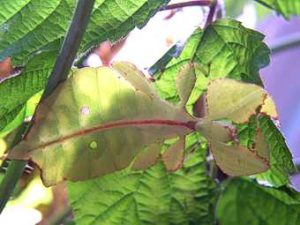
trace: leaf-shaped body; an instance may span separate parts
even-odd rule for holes
[[[207,118],[211,120],[229,119],[236,123],[244,123],[248,121],[251,115],[255,115],[259,107],[263,107],[263,114],[264,113],[273,117],[277,117],[276,109],[272,100],[264,89],[257,85],[244,83],[230,79],[216,79],[209,84],[207,94],[207,102],[208,114]],[[266,106],[264,107],[264,103]]]
[[[252,151],[240,145],[235,144],[231,145],[228,145],[224,143],[216,142],[211,142],[211,149],[217,164],[221,169],[225,173],[232,176],[244,176],[251,175],[264,172],[269,168],[269,164],[268,160],[263,157],[259,155],[257,151]]]
[[[232,176],[251,175],[263,172],[269,169],[270,165],[269,148],[264,135],[260,128],[255,131],[256,135],[254,145],[248,148],[240,144],[236,133],[236,129],[233,125],[226,121],[221,120],[228,119],[236,123],[244,123],[248,121],[252,115],[259,113],[268,115],[273,117],[277,117],[277,113],[275,105],[270,96],[266,93],[264,89],[259,86],[252,84],[248,84],[233,80],[224,78],[214,80],[209,84],[206,97],[206,101],[208,112],[206,117],[198,121],[195,127],[210,143],[210,147],[217,164],[221,169],[225,173]]]
[[[192,131],[188,122],[194,119],[183,111],[160,99],[155,93],[147,81],[132,65],[119,63],[115,69],[103,67],[97,69],[87,68],[78,70],[70,79],[59,85],[53,94],[42,102],[38,109],[33,126],[24,140],[9,153],[9,158],[22,159],[32,159],[42,170],[42,177],[46,185],[52,185],[64,179],[83,180],[115,171],[127,167],[141,150],[146,146],[164,138],[183,136]]]

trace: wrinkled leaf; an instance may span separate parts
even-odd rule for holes
[[[192,224],[203,225],[214,225],[214,216],[213,211],[216,198],[215,195],[215,185],[211,179],[206,175],[206,153],[205,149],[198,149],[192,153],[188,154],[183,167],[175,173],[168,173],[162,163],[160,163],[144,171],[136,172],[131,172],[127,170],[108,175],[103,177],[83,182],[78,182],[74,183],[68,182],[69,196],[71,205],[75,214],[75,218],[76,224],[81,225],[99,224],[104,225],[133,225],[137,224],[142,225],[188,225]]]
[[[11,56],[15,65],[25,65],[29,58],[33,53],[37,52],[46,45],[52,42],[63,39],[69,26],[77,1],[71,0],[29,0],[25,1],[15,0],[5,1],[4,6],[1,2],[0,27],[0,60],[5,58]],[[108,39],[112,41],[116,41],[127,34],[136,27],[142,28],[147,21],[151,18],[158,8],[169,2],[165,0],[129,0],[125,1],[109,0],[96,0],[91,18],[83,39],[79,53],[83,53],[90,48]]]
[[[242,144],[251,148],[255,145],[255,136],[258,130],[263,133],[266,142],[270,151],[270,170],[264,173],[259,175],[258,178],[262,180],[267,181],[275,186],[280,186],[285,185],[289,183],[289,174],[293,173],[295,169],[292,160],[292,156],[290,152],[283,136],[278,129],[274,123],[266,116],[255,116],[250,119],[249,123],[242,125],[238,126],[238,138]]]
[[[9,158],[22,159],[31,159],[42,169],[42,178],[47,186],[52,185],[64,179],[77,180],[83,180],[109,173],[127,167],[138,154],[142,151],[144,147],[161,139],[179,136],[183,137],[192,131],[191,123],[194,119],[182,110],[160,99],[155,93],[146,79],[131,64],[116,63],[114,69],[103,67],[98,69],[86,68],[76,71],[72,77],[60,85],[50,97],[44,100],[38,108],[33,126],[24,140],[9,153]]]
[[[287,191],[281,190],[275,188],[265,187],[249,180],[237,179],[233,179],[226,184],[222,195],[218,202],[217,211],[217,216],[220,224],[225,225],[288,225],[296,225],[300,224],[300,204],[299,200],[295,199],[292,194],[292,190]]]
[[[288,19],[293,15],[300,15],[300,1],[296,0],[255,0],[258,2],[262,4],[267,7],[272,9],[283,15],[286,19]]]
[[[195,69],[195,73],[197,78],[196,84],[188,104],[193,104],[207,87],[207,85],[211,79],[226,77],[253,83],[262,84],[259,75],[259,69],[265,67],[269,62],[269,55],[270,51],[263,41],[264,36],[256,31],[248,29],[242,26],[240,22],[229,19],[222,19],[216,21],[208,26],[203,32],[201,29],[196,29],[186,43],[184,48],[179,57],[173,59],[167,64],[162,72],[155,74],[157,79],[156,86],[161,97],[173,101],[178,101],[178,94],[175,87],[175,77],[183,66],[188,63],[199,64]]]
[[[22,113],[20,109],[24,108],[26,103],[31,97],[44,88],[54,63],[56,56],[56,52],[48,51],[38,54],[31,59],[23,70],[20,75],[16,76],[0,82],[0,95],[2,96],[0,99],[0,131],[2,131],[18,114]],[[25,117],[20,118],[21,123]]]

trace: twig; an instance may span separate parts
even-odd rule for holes
[[[72,210],[70,206],[69,206],[63,210],[63,211],[56,214],[55,214],[53,218],[51,218],[48,224],[51,225],[59,225],[64,224],[64,223],[68,218],[69,217],[72,215]]]
[[[85,30],[87,26],[93,7],[95,0],[78,0],[77,6],[74,14],[72,22],[62,46],[61,50],[49,79],[44,93],[42,99],[43,99],[50,95],[59,83],[65,80],[67,77],[74,60]],[[0,213],[1,213],[10,197],[12,194],[17,183],[20,178],[27,163],[26,161],[17,160],[13,160],[10,164],[3,180],[0,187]],[[19,134],[16,141],[16,144],[22,140],[23,135],[27,129],[27,126],[23,124],[21,129],[24,133]]]
[[[160,11],[162,11],[176,9],[187,7],[194,6],[211,6],[213,4],[214,0],[192,0],[194,1],[189,1],[177,3],[172,4],[168,5],[165,6],[160,9]]]
[[[208,15],[204,26],[205,28],[212,23],[215,15],[216,14],[216,10],[218,2],[217,0],[214,0],[216,1],[212,1],[214,2],[210,5]]]

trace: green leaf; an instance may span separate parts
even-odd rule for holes
[[[255,0],[258,2],[262,4],[267,7],[272,9],[283,15],[286,19],[288,19],[293,15],[300,15],[300,2],[297,0]]]
[[[42,170],[42,175],[45,185],[52,185],[64,179],[83,180],[109,173],[128,167],[131,162],[147,145],[172,137],[182,137],[193,131],[194,118],[181,109],[159,98],[144,75],[130,64],[116,63],[113,69],[107,67],[79,69],[66,81],[59,85],[52,95],[40,104],[35,117],[34,124],[23,141],[9,152],[9,157],[17,159],[32,159]]]
[[[0,60],[11,56],[15,65],[25,65],[31,54],[38,51],[50,43],[63,39],[68,28],[74,10],[77,2],[73,0],[45,0],[41,2],[40,0],[20,1],[5,1],[5,8],[1,10],[0,19]],[[130,0],[126,1],[108,0],[97,0],[94,7],[90,22],[84,36],[81,47],[80,54],[97,44],[108,39],[115,41],[127,34],[136,27],[142,28],[146,23],[161,6],[169,2],[165,0],[154,0],[150,1],[144,0]]]
[[[81,225],[97,224],[106,225],[118,225],[122,224],[127,225],[131,224],[148,225],[189,225],[193,224],[202,225],[214,225],[214,218],[213,211],[216,198],[215,195],[215,186],[211,179],[206,175],[206,165],[205,161],[206,153],[203,149],[198,149],[192,153],[188,154],[183,167],[175,173],[168,173],[161,162],[145,171],[137,172],[132,172],[127,170],[108,175],[104,177],[88,181],[72,183],[68,182],[69,197],[75,216],[76,224]]]
[[[271,163],[271,169],[265,173],[259,175],[259,178],[266,180],[276,186],[281,186],[289,183],[289,176],[295,171],[295,167],[292,160],[292,156],[286,143],[283,135],[271,120],[268,117],[264,116],[259,119],[259,124],[266,139],[268,145],[271,150],[270,152],[271,156],[270,165]]]
[[[24,118],[25,114],[24,113],[21,119],[18,115],[22,114],[21,110],[24,108],[25,104],[29,99],[31,97],[44,88],[53,66],[56,56],[56,52],[47,51],[42,53],[38,54],[31,59],[23,70],[20,75],[5,80],[0,83],[0,95],[2,96],[0,99],[0,131],[3,131],[4,128],[18,116],[21,122]]]
[[[278,189],[268,187],[264,187],[255,183],[255,182],[249,180],[233,179],[228,182],[225,186],[224,192],[218,202],[217,211],[217,215],[220,224],[225,225],[296,225],[300,224],[300,202],[287,192],[282,191]]]
[[[270,150],[270,170],[258,176],[258,178],[267,181],[275,186],[280,186],[285,185],[289,183],[289,174],[294,173],[295,169],[292,159],[292,156],[288,148],[283,136],[273,122],[267,116],[261,116],[257,118],[253,117],[248,124],[243,126],[239,127],[239,139],[245,143],[246,143],[247,141],[248,145],[252,145],[253,133],[257,130],[258,126],[262,131],[265,137],[267,143]]]
[[[271,184],[277,187],[285,185],[289,183],[289,174],[293,173],[295,169],[294,165],[292,161],[292,156],[288,148],[283,136],[272,120],[271,120],[266,116],[255,116],[250,119],[248,124],[238,126],[238,138],[243,145],[251,149],[254,144],[254,140],[257,130],[261,130],[265,137],[266,142],[270,151],[270,170],[264,173],[257,176],[257,178],[262,180],[267,181]]]
[[[204,31],[197,29],[188,40],[180,56],[172,60],[161,73],[156,74],[157,78],[156,85],[161,97],[168,100],[175,101],[179,101],[175,87],[175,78],[182,66],[188,63],[194,63],[196,66],[195,72],[197,79],[194,90],[188,104],[193,104],[204,90],[211,79],[222,77],[226,77],[253,83],[261,84],[259,76],[259,69],[265,67],[269,62],[269,55],[270,51],[263,41],[264,36],[257,32],[244,27],[237,21],[229,19],[220,19],[208,26]]]

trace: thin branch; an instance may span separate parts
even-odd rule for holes
[[[12,194],[17,183],[17,182],[21,176],[22,175],[27,163],[27,161],[17,160],[12,160],[9,164],[7,170],[3,179],[0,186],[0,215],[7,202]],[[13,146],[20,142],[24,133],[25,133],[28,127],[28,123],[23,123],[21,127],[18,131],[13,141],[12,146]]]
[[[72,210],[70,206],[69,206],[63,210],[63,211],[56,214],[55,214],[53,218],[52,217],[48,223],[50,225],[59,225],[64,224],[64,223],[68,218],[69,217],[72,215]]]
[[[53,70],[48,81],[45,91],[41,99],[43,99],[50,95],[59,83],[65,80],[67,77],[74,60],[85,30],[87,26],[93,7],[95,0],[78,0],[77,6],[69,29],[63,44],[59,55],[57,59]],[[12,194],[17,183],[20,178],[27,163],[27,161],[13,160],[10,164],[3,180],[0,186],[0,213],[1,213],[10,197]],[[17,136],[16,144],[22,140],[24,134],[27,129],[27,126],[23,124],[21,129],[23,132]]]
[[[281,39],[276,43],[270,46],[272,55],[273,54],[276,54],[282,52],[296,47],[300,47],[300,34],[298,33],[299,34],[295,34],[287,36]]]
[[[215,0],[211,5],[209,8],[209,10],[207,18],[204,26],[205,28],[213,22],[216,12],[217,4],[218,6],[218,2],[219,1]]]
[[[196,6],[211,6],[213,4],[214,0],[195,0],[193,1],[189,1],[177,3],[172,4],[168,5],[165,6],[160,9],[160,11],[162,11],[176,9],[187,7]]]

